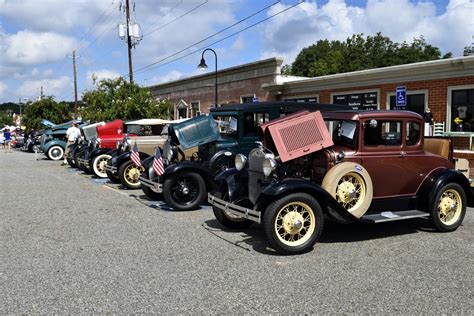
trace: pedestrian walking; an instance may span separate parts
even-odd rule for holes
[[[7,127],[4,132],[4,138],[5,138],[4,142],[6,147],[5,148],[5,149],[7,153],[11,153],[12,152],[11,145],[12,140],[11,133]]]
[[[64,160],[62,164],[62,165],[66,165],[67,163],[67,156],[70,150],[70,145],[74,144],[74,143],[79,136],[80,138],[81,133],[80,129],[76,126],[79,124],[75,121],[73,121],[71,127],[67,130],[66,135],[67,142],[64,154]]]

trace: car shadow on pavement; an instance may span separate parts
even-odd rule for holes
[[[199,208],[191,210],[185,211],[176,211],[165,202],[164,203],[163,199],[158,201],[157,200],[153,200],[149,198],[144,194],[130,194],[130,198],[131,197],[138,201],[138,202],[147,206],[154,209],[163,211],[184,213],[198,211],[202,210],[204,205],[201,205]]]
[[[345,243],[365,241],[375,239],[379,239],[410,234],[415,234],[424,231],[432,231],[428,224],[428,220],[414,219],[404,221],[375,224],[356,223],[352,224],[339,224],[331,222],[326,223],[322,234],[317,243]],[[224,228],[217,220],[213,219],[205,222],[204,228],[217,237],[231,244],[249,251],[252,249],[257,252],[269,255],[280,255],[269,247],[263,230],[258,224],[254,224],[245,229],[230,229]],[[313,247],[306,251],[308,252],[312,251]]]

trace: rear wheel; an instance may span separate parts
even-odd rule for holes
[[[92,169],[95,175],[100,178],[107,178],[107,174],[105,168],[107,164],[107,163],[111,158],[111,156],[106,154],[102,154],[97,156],[92,159]]]
[[[64,150],[61,146],[57,145],[53,145],[55,146],[50,147],[47,152],[47,157],[52,160],[57,161],[63,158],[64,154]]]
[[[456,183],[450,183],[441,188],[434,199],[431,211],[431,220],[435,228],[439,231],[444,232],[448,232],[456,230],[462,223],[466,212],[466,194],[460,185]]]
[[[139,189],[141,185],[139,181],[139,178],[144,171],[144,166],[137,166],[130,160],[121,165],[119,168],[118,175],[121,184],[130,189]]]
[[[165,181],[163,187],[163,193],[166,203],[176,210],[181,211],[185,211],[197,209],[204,201],[207,192],[205,183],[201,175],[193,172],[187,173],[178,173],[178,174],[169,176]]]
[[[305,252],[311,249],[322,233],[324,222],[322,209],[317,201],[311,196],[305,193],[293,193],[278,200],[272,203],[267,207],[263,216],[263,225],[267,239],[272,247],[278,252],[282,254],[297,254]]]
[[[228,228],[235,229],[239,229],[249,227],[253,222],[249,220],[232,214],[228,212],[214,206],[212,206],[213,212],[218,222],[224,226]],[[225,201],[230,201],[228,191],[226,186],[220,190],[213,193],[215,197],[219,198]]]

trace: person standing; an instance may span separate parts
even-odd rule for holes
[[[62,164],[62,165],[66,165],[67,163],[67,156],[70,150],[70,145],[74,144],[74,143],[79,136],[80,138],[81,133],[80,129],[76,126],[79,124],[75,121],[73,121],[71,127],[67,129],[66,136],[67,141],[64,156],[64,160]]]
[[[4,132],[4,136],[5,140],[4,140],[6,147],[6,152],[10,153],[12,152],[11,145],[12,140],[11,135],[11,133],[7,127]]]

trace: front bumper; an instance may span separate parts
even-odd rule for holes
[[[88,168],[90,167],[89,164],[89,160],[81,158],[79,158],[78,161],[78,163],[83,165]]]
[[[105,171],[108,171],[114,174],[118,173],[117,172],[117,170],[118,168],[114,166],[110,165],[106,165],[105,169],[107,170]]]
[[[163,184],[158,182],[155,182],[151,180],[141,177],[140,176],[139,180],[141,184],[142,185],[147,187],[157,193],[162,193],[163,191]]]
[[[235,216],[241,217],[255,222],[261,224],[261,212],[257,211],[254,209],[250,209],[228,202],[216,197],[210,193],[208,193],[208,201],[212,206],[220,209]]]

